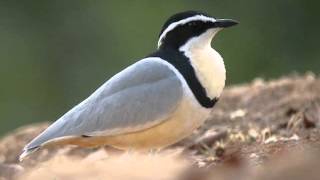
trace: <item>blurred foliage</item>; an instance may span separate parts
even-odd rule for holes
[[[139,0],[115,1],[86,1],[82,0],[74,1],[32,1],[0,0],[0,119],[1,123],[0,134],[27,123],[43,121],[53,121],[73,106],[85,98],[111,76],[125,67],[155,50],[159,31],[167,17],[177,12],[191,9],[204,11],[214,16],[225,18],[233,18],[242,22],[239,26],[223,31],[215,38],[213,45],[224,57],[228,75],[227,84],[245,82],[257,77],[271,78],[287,74],[291,72],[303,72],[311,70],[319,74],[320,64],[320,52],[318,46],[319,40],[320,24],[318,18],[320,14],[318,1],[286,0],[258,1],[254,0],[240,1],[227,0],[221,1],[214,0],[156,1]]]

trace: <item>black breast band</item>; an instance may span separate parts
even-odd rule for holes
[[[192,66],[188,57],[187,57],[181,52],[170,49],[161,49],[156,52],[148,56],[149,57],[158,57],[168,62],[174,66],[182,75],[185,79],[189,87],[193,93],[197,100],[203,107],[208,108],[212,108],[218,100],[218,98],[211,99],[208,97],[206,92],[204,88],[201,84],[196,76],[195,71]]]

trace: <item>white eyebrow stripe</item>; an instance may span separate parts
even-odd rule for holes
[[[202,15],[197,15],[184,19],[181,20],[170,24],[162,33],[159,38],[158,43],[158,49],[161,46],[162,42],[162,41],[168,32],[169,32],[176,28],[177,26],[185,24],[192,21],[196,21],[199,20],[203,21],[207,22],[205,21],[210,21],[215,22],[216,20],[216,19]]]

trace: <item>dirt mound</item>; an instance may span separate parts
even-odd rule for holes
[[[46,177],[61,179],[94,179],[99,178],[112,179],[214,179],[310,179],[319,177],[320,173],[316,168],[320,166],[320,131],[319,127],[320,119],[320,79],[311,74],[303,76],[291,76],[268,82],[258,79],[249,84],[228,87],[224,92],[220,100],[212,112],[212,117],[199,129],[191,136],[163,152],[146,155],[137,154],[133,152],[128,154],[108,148],[86,149],[74,147],[43,149],[21,163],[18,162],[18,157],[23,146],[40,132],[47,127],[48,123],[31,125],[20,128],[0,139],[0,178],[40,179]]]

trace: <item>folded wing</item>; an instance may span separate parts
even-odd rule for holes
[[[26,146],[24,150],[33,149],[38,147],[42,144],[53,139],[68,136],[79,136],[83,135],[90,136],[106,136],[138,131],[154,126],[162,122],[170,116],[181,100],[183,93],[182,84],[178,77],[172,69],[170,64],[158,58],[146,58],[130,66],[117,74],[105,83],[90,96],[85,100],[76,106],[64,115]]]

